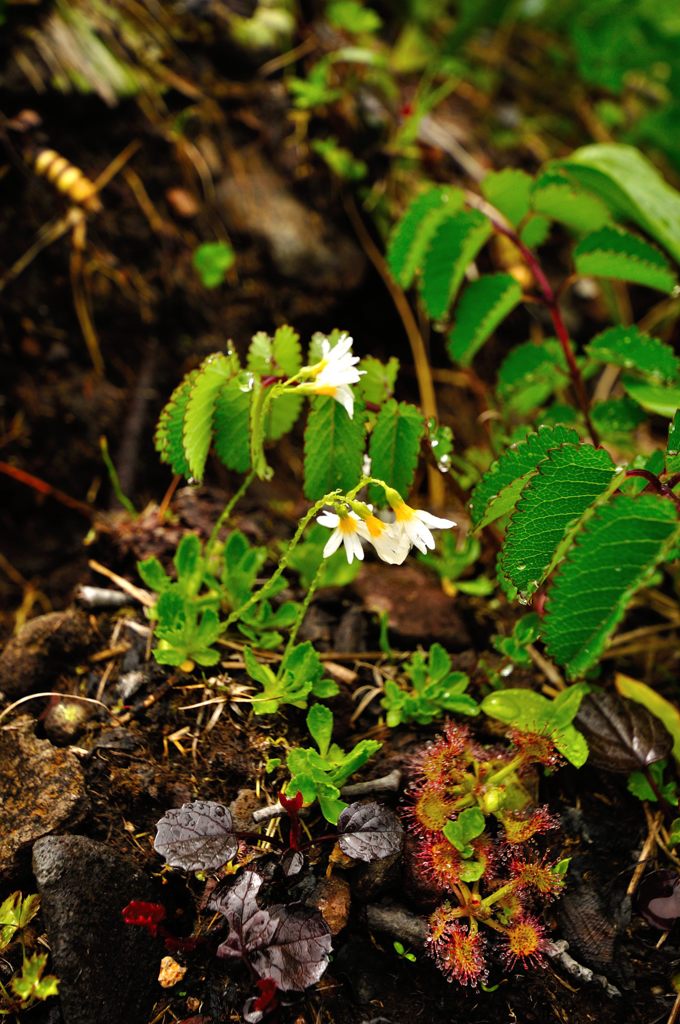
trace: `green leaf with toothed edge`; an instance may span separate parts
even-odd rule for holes
[[[548,170],[541,174],[533,185],[531,201],[533,210],[563,224],[577,232],[586,232],[598,229],[612,220],[611,215],[605,204],[598,196],[588,193],[573,182],[562,172],[555,170]]]
[[[616,468],[607,451],[583,444],[566,444],[549,452],[525,486],[510,521],[498,562],[499,573],[512,583],[524,600],[536,591],[550,571],[563,546],[578,528],[584,516],[597,501],[603,499],[617,478]]]
[[[670,345],[641,331],[635,326],[616,325],[598,334],[586,347],[586,352],[589,358],[598,362],[614,365],[629,370],[656,383],[676,381],[680,375],[680,360]]]
[[[499,210],[515,228],[530,210],[530,196],[533,179],[530,175],[520,169],[508,168],[500,171],[488,173],[480,185],[482,193],[489,203]]]
[[[216,399],[214,415],[214,443],[215,453],[224,466],[237,472],[246,472],[250,466],[250,409],[251,393],[243,390],[239,385],[237,379],[226,383],[220,390]]]
[[[656,248],[637,236],[618,228],[605,227],[586,236],[574,249],[574,261],[579,274],[620,280],[645,286],[669,293],[676,286],[676,277],[664,255]]]
[[[539,427],[538,431],[527,435],[524,439],[509,447],[484,475],[473,491],[468,508],[476,531],[512,510],[529,475],[534,472],[550,450],[566,443],[578,444],[579,436],[574,429],[559,426],[553,427]]]
[[[170,466],[175,475],[190,476],[189,464],[186,457],[183,436],[185,415],[190,393],[198,372],[194,370],[177,386],[161,412],[154,437],[154,445],[162,461]]]
[[[558,570],[549,592],[543,628],[543,638],[549,655],[565,668],[570,678],[579,678],[599,659],[612,632],[621,620],[632,597],[643,586],[677,543],[679,534],[677,510],[671,501],[661,496],[644,494],[637,497],[622,494],[597,509],[576,540],[575,544]]]
[[[225,382],[233,376],[235,368],[233,358],[219,352],[208,357],[202,364],[192,382],[185,412],[183,432],[183,443],[190,472],[197,481],[202,481],[205,466],[213,435],[213,424],[215,408],[219,392]]]
[[[564,390],[569,385],[569,372],[563,350],[556,338],[546,338],[539,345],[529,341],[521,344],[512,349],[499,368],[496,389],[499,397],[502,401],[501,408],[523,414],[539,407],[555,392]]]
[[[498,273],[483,276],[466,286],[456,310],[454,326],[449,336],[448,349],[451,358],[465,366],[469,366],[474,356],[505,318],[521,302],[522,290],[517,281],[510,274]]]
[[[463,281],[467,269],[491,234],[492,229],[489,219],[476,210],[466,210],[446,219],[439,224],[430,241],[424,258],[419,286],[421,296],[429,316],[436,320],[445,316]]]
[[[311,501],[316,501],[334,489],[349,490],[357,484],[361,476],[364,448],[365,429],[363,411],[359,405],[355,403],[354,418],[350,419],[345,409],[332,397],[316,397],[312,402],[305,432],[304,459],[304,494]]]
[[[264,332],[258,332],[253,336],[248,355],[247,366],[250,371],[261,376],[290,377],[295,375],[302,367],[302,356],[298,333],[291,326],[285,325],[278,328],[272,338]],[[301,395],[290,394],[279,396],[272,401],[268,412],[265,433],[268,440],[277,440],[292,429],[300,414],[304,400]]]
[[[371,473],[405,496],[410,492],[418,461],[421,440],[425,430],[425,420],[417,408],[409,403],[396,401],[392,399],[383,405],[370,437],[369,453],[371,460]],[[385,499],[383,488],[371,487],[371,500],[384,505]]]
[[[680,472],[680,408],[675,413],[669,428],[667,446],[665,460],[665,468],[667,473],[674,474]]]
[[[409,288],[417,270],[421,264],[428,244],[435,230],[442,218],[449,217],[463,207],[464,197],[462,190],[448,187],[437,187],[424,192],[413,200],[391,233],[387,249],[387,261],[391,272],[396,281],[404,288]]]

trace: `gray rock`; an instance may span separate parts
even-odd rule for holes
[[[94,634],[87,615],[78,608],[42,615],[30,620],[9,641],[0,655],[0,690],[8,697],[14,699],[47,688],[53,688],[53,684],[62,669],[74,667],[74,659],[78,658],[92,642]]]
[[[43,837],[33,848],[33,867],[41,900],[42,912],[52,953],[54,972],[60,980],[59,991],[64,1024],[146,1024],[155,1001],[162,992],[156,981],[163,951],[160,940],[151,939],[144,929],[125,924],[121,911],[133,899],[155,901],[156,895],[152,883],[123,857],[104,844],[79,836]]]
[[[36,739],[32,731],[34,724],[29,717],[18,719],[13,729],[0,731],[0,876],[11,869],[19,852],[37,839],[59,829],[76,823],[81,819],[87,808],[84,780],[78,759],[68,750],[55,748],[49,741]]]

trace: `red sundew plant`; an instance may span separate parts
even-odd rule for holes
[[[419,753],[413,764],[413,778],[404,815],[414,839],[412,849],[417,875],[446,897],[429,917],[428,951],[448,980],[476,987],[488,978],[487,950],[499,949],[501,959],[508,969],[541,967],[546,943],[545,930],[536,913],[561,893],[568,861],[552,862],[536,848],[536,837],[558,826],[557,819],[544,807],[535,807],[527,779],[535,765],[555,767],[562,762],[549,739],[514,731],[507,747],[486,747],[474,741],[467,728],[449,724],[444,734]],[[495,932],[496,942],[487,941]]]

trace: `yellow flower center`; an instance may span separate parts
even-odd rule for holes
[[[392,507],[395,513],[396,522],[409,522],[415,517],[415,513],[413,509],[404,502],[402,502]]]
[[[332,385],[316,385],[314,388],[314,393],[318,395],[322,395],[326,396],[335,397],[337,387]]]
[[[312,374],[315,378],[321,374],[328,364],[328,359],[324,358],[314,365],[311,371]]]
[[[369,515],[365,518],[364,522],[371,537],[380,537],[386,528],[386,524],[373,515]]]
[[[345,516],[339,518],[338,528],[342,534],[348,535],[356,532],[357,528],[357,522],[350,516]]]

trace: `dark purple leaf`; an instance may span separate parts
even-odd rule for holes
[[[269,944],[274,937],[279,921],[267,910],[259,907],[256,898],[264,880],[256,871],[244,871],[228,890],[210,901],[210,907],[226,917],[230,929],[227,938],[217,949],[217,955],[221,957],[238,957],[250,960],[252,953]]]
[[[271,915],[276,918],[278,927],[271,943],[250,958],[253,966],[260,976],[271,978],[282,991],[294,990],[301,991],[318,981],[326,969],[332,946],[330,930],[320,913],[314,909],[277,906],[271,908]]]
[[[585,735],[589,748],[589,764],[614,772],[626,773],[641,769],[668,756],[673,746],[673,738],[660,720],[640,704],[611,693],[599,693],[587,695],[582,702],[574,723]]]
[[[290,878],[298,875],[304,866],[304,856],[300,851],[294,850],[287,850],[281,860],[281,867],[285,877]]]
[[[374,802],[354,803],[345,808],[338,819],[339,846],[346,855],[356,859],[368,862],[386,857],[398,852],[401,848],[403,837],[403,829],[396,815],[384,805]]]
[[[234,857],[238,848],[238,840],[234,837],[232,818],[228,809],[218,803],[207,801],[195,801],[178,808],[169,810],[157,824],[157,833],[154,845],[155,849],[171,867],[179,868],[189,872],[215,870]]]
[[[671,870],[663,870],[650,873],[645,877],[640,885],[636,894],[636,908],[648,923],[663,930],[670,929],[680,916],[680,875]]]

